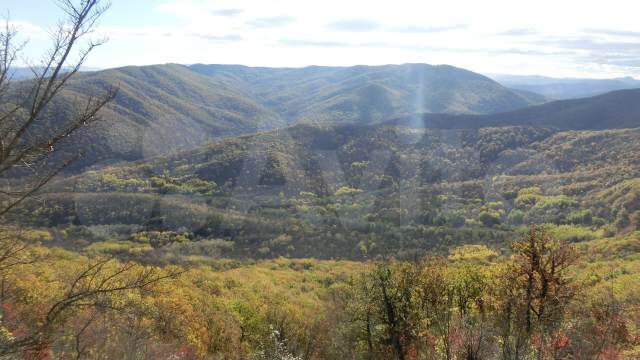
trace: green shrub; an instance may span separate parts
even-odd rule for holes
[[[571,242],[580,242],[587,241],[603,237],[603,231],[595,231],[590,228],[576,225],[546,225],[555,238],[562,241]]]
[[[508,222],[511,224],[515,225],[519,225],[523,223],[525,215],[524,211],[517,209],[513,209],[513,210],[509,212],[508,218]]]
[[[485,226],[490,227],[498,225],[501,223],[501,217],[499,212],[495,211],[482,211],[479,215],[478,220]]]

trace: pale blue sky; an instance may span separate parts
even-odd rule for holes
[[[147,0],[112,0],[110,9],[103,19],[102,24],[112,26],[135,26],[140,24],[159,25],[175,23],[177,19],[172,14],[165,12],[157,11],[157,6],[163,1]],[[19,20],[26,20],[32,22],[37,25],[44,26],[51,25],[61,13],[56,5],[55,0],[3,0],[0,4],[0,8],[4,11],[9,10],[12,18]]]
[[[546,0],[530,1],[494,0],[477,1],[465,0],[430,1],[420,0],[333,0],[313,1],[291,0],[112,0],[112,6],[101,22],[95,37],[109,37],[109,42],[91,57],[87,65],[100,68],[173,62],[180,63],[229,63],[262,66],[342,65],[418,62],[454,65],[485,73],[537,74],[555,76],[601,77],[630,76],[640,77],[640,24],[637,20],[640,4],[626,0],[609,0],[605,2],[593,0]],[[10,11],[12,21],[30,41],[25,55],[34,62],[47,46],[47,32],[62,14],[52,0],[2,0],[0,10]]]

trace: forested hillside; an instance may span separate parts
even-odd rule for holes
[[[512,92],[476,74],[452,67],[421,65],[343,68],[315,67],[299,69],[277,69],[214,65],[163,65],[144,67],[131,67],[83,74],[70,84],[65,98],[54,107],[60,115],[68,113],[71,106],[90,95],[99,94],[114,86],[120,88],[115,99],[101,114],[103,120],[90,129],[80,138],[69,142],[69,148],[80,148],[85,155],[71,168],[76,170],[123,161],[133,161],[195,147],[214,139],[282,128],[294,123],[312,123],[320,126],[344,123],[365,124],[381,123],[440,129],[509,126],[540,126],[568,130],[630,128],[638,126],[640,90],[625,90],[583,99],[558,101],[522,108],[528,104],[540,103],[543,99]],[[522,109],[504,112],[516,108]]]
[[[509,112],[485,115],[426,114],[405,116],[389,121],[388,123],[430,128],[452,129],[523,125],[524,126],[538,126],[551,127],[566,130],[596,130],[622,128],[634,128],[640,126],[640,89],[616,91],[588,98],[580,99],[556,101]]]
[[[118,89],[115,99],[99,115],[104,119],[86,131],[83,136],[69,141],[70,152],[83,151],[84,155],[72,169],[82,169],[88,166],[135,160],[195,147],[209,140],[243,134],[249,134],[302,122],[322,124],[355,122],[367,124],[380,122],[405,114],[426,112],[465,113],[492,113],[516,109],[543,102],[543,97],[512,91],[487,78],[469,71],[448,66],[434,66],[419,64],[373,67],[312,67],[296,69],[255,68],[221,65],[187,65],[168,64],[138,67],[129,67],[81,73],[70,82],[63,97],[51,106],[51,126],[62,126],[74,107],[91,96],[97,96],[112,88]]]
[[[75,295],[83,302],[58,315],[48,331],[47,342],[26,354],[44,358],[74,359],[78,357],[114,359],[128,358],[197,360],[204,359],[329,359],[452,358],[503,359],[518,353],[521,359],[543,354],[543,359],[636,359],[640,354],[638,339],[640,261],[638,257],[639,232],[622,237],[584,240],[572,246],[552,239],[540,229],[525,233],[506,256],[482,244],[455,247],[439,256],[430,256],[417,261],[357,262],[284,259],[245,263],[213,259],[213,254],[190,255],[188,265],[173,258],[174,266],[157,267],[113,260],[105,264],[99,254],[107,248],[92,247],[78,253],[58,249],[54,232],[31,230],[22,232],[20,240],[29,245],[19,255],[23,262],[6,270],[3,317],[4,344],[39,331],[39,324],[50,319],[49,311]],[[149,284],[140,289],[112,290],[149,277]]]
[[[260,130],[277,128],[286,124],[278,115],[258,103],[244,89],[202,76],[181,65],[160,65],[141,67],[130,67],[93,72],[82,73],[70,83],[64,95],[58,102],[60,122],[64,117],[65,111],[90,96],[99,94],[112,87],[118,89],[115,99],[101,113],[102,120],[68,145],[76,151],[81,148],[86,154],[73,166],[77,168],[114,162],[136,160],[183,149],[193,148],[212,138],[243,134],[254,133]]]
[[[632,77],[609,80],[552,79],[543,77],[506,77],[504,83],[456,66],[407,63],[400,65],[305,66],[309,64],[349,64],[424,61],[446,61],[481,70],[578,74],[599,77],[638,75],[633,5],[581,3],[579,11],[558,2],[441,2],[436,6],[417,1],[368,3],[277,1],[176,1],[47,0],[11,1],[0,29],[0,360],[640,360],[640,90]],[[280,67],[193,64],[197,61],[272,65]],[[48,14],[58,11],[60,18],[53,27]],[[119,43],[110,48],[104,35]],[[106,70],[84,71],[97,64]]]
[[[91,239],[101,248],[100,241],[119,239],[104,251],[121,254],[158,249],[161,257],[173,246],[185,247],[187,254],[205,243],[213,253],[242,258],[280,256],[359,259],[393,255],[403,258],[420,257],[425,251],[445,251],[451,246],[472,242],[505,246],[519,227],[529,224],[554,224],[561,237],[574,241],[637,230],[639,223],[638,183],[640,164],[640,130],[634,129],[595,131],[565,131],[527,126],[453,130],[421,129],[384,125],[346,125],[327,127],[299,125],[284,129],[222,140],[197,149],[134,164],[106,168],[55,182],[43,196],[46,201],[33,200],[13,218],[33,226],[51,226],[64,229],[69,238]]]
[[[425,64],[406,64],[400,65],[342,67],[313,67],[286,69],[252,68],[240,66],[210,65],[192,65],[190,69],[215,79],[222,78],[240,82],[250,89],[269,106],[291,122],[307,121],[324,123],[329,122],[352,122],[371,123],[385,120],[394,115],[412,113],[477,113],[481,114],[502,112],[545,102],[544,97],[512,91],[485,77],[467,70],[444,65],[436,66]]]

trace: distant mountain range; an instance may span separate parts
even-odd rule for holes
[[[111,87],[120,89],[116,98],[102,113],[103,120],[86,129],[82,135],[70,140],[66,147],[71,152],[83,151],[86,155],[73,166],[75,170],[125,161],[134,161],[197,147],[209,141],[287,127],[297,124],[315,124],[321,126],[344,124],[396,124],[430,128],[478,128],[490,126],[544,126],[567,130],[628,128],[640,126],[640,90],[625,90],[583,99],[550,102],[543,96],[524,90],[512,90],[485,76],[451,66],[418,64],[343,67],[257,68],[235,65],[165,65],[126,67],[78,74],[71,82],[62,99],[53,106],[51,126],[62,123],[78,102]]]
[[[544,98],[537,95],[507,89],[486,77],[466,70],[445,65],[434,66],[425,64],[407,64],[401,65],[339,67],[273,68],[252,68],[241,66],[213,65],[194,65],[189,68],[214,79],[225,79],[249,89],[266,106],[274,110],[291,123],[304,121],[327,122],[359,122],[370,123],[386,119],[394,114],[423,112],[438,113],[466,113],[485,114],[511,110],[545,102]]]
[[[41,66],[37,66],[33,68],[27,67],[13,67],[10,75],[13,80],[22,80],[32,78],[35,76],[33,72],[38,73],[45,69]],[[82,66],[81,72],[96,71],[100,70],[99,68],[91,67],[86,67]],[[72,67],[65,67],[62,71],[70,71]]]
[[[179,150],[192,148],[209,140],[267,130],[299,123],[331,124],[338,123],[355,123],[370,124],[413,113],[488,114],[513,110],[545,102],[544,97],[526,92],[511,90],[484,76],[456,67],[415,64],[378,66],[282,68],[256,68],[228,65],[197,65],[189,66],[170,64],[138,67],[129,67],[81,73],[71,82],[65,97],[58,105],[58,121],[64,121],[65,115],[72,109],[69,105],[112,86],[120,89],[116,98],[102,113],[104,120],[91,129],[77,143],[88,155],[76,166],[83,167],[96,163],[135,160]]]
[[[537,93],[551,99],[559,100],[588,97],[597,95],[612,91],[628,89],[640,88],[640,81],[630,77],[607,79],[590,79],[568,78],[555,78],[540,76],[528,76],[512,75],[494,74],[488,76],[509,88]]]
[[[407,116],[390,121],[392,123],[418,127],[448,129],[459,128],[476,128],[506,126],[533,126],[550,127],[565,130],[596,130],[640,127],[640,89],[616,91],[588,98],[555,101],[514,111],[495,114],[479,115],[433,114],[427,114]]]

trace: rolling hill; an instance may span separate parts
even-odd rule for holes
[[[350,124],[329,126],[300,124],[288,128],[224,139],[196,149],[126,165],[109,167],[60,180],[49,188],[44,201],[32,201],[16,213],[14,219],[40,226],[75,227],[93,234],[96,242],[106,235],[131,242],[140,232],[157,231],[169,234],[181,234],[194,241],[213,238],[232,242],[233,250],[227,255],[241,257],[265,257],[282,256],[356,259],[393,254],[405,258],[465,243],[487,243],[502,247],[522,224],[551,223],[578,238],[594,238],[594,231],[614,233],[632,231],[640,227],[640,156],[640,131],[636,129],[561,131],[551,128],[518,126],[471,129],[417,129],[403,126]]]
[[[118,91],[116,98],[101,113],[102,120],[96,123],[82,136],[76,137],[70,145],[75,152],[77,148],[85,149],[86,155],[77,166],[83,167],[97,163],[139,159],[197,146],[210,139],[226,136],[253,133],[261,129],[271,129],[285,125],[277,115],[254,101],[243,90],[200,75],[181,65],[159,65],[161,66],[128,67],[95,72],[81,73],[71,82],[58,106],[64,110],[57,112],[60,121],[64,121],[65,110],[70,105],[85,99],[91,94],[99,93],[111,87],[116,87]]]
[[[429,114],[407,116],[394,119],[389,123],[409,125],[419,127],[448,129],[459,128],[477,128],[493,126],[537,126],[552,127],[565,130],[596,130],[620,128],[631,128],[640,127],[640,88],[631,90],[620,90],[589,98],[555,101],[514,111],[495,114],[479,115]]]
[[[329,96],[338,85],[342,99],[351,99],[362,90],[383,87],[400,93],[410,91],[397,72],[432,68],[423,66],[337,69],[333,68],[265,69],[220,66],[197,68],[170,66],[114,69],[106,80],[104,72],[83,75],[68,93],[80,97],[117,79],[123,90],[106,114],[144,132],[155,126],[170,130],[166,139],[154,138],[161,150],[141,152],[126,159],[136,162],[101,167],[57,179],[37,200],[30,201],[11,215],[16,223],[64,229],[66,239],[79,231],[84,241],[122,241],[109,252],[136,257],[130,245],[152,236],[152,246],[162,247],[176,242],[210,240],[224,245],[227,256],[244,258],[284,256],[357,259],[392,255],[408,259],[468,242],[504,246],[524,224],[550,223],[572,241],[637,230],[640,225],[640,115],[640,90],[624,90],[584,99],[558,101],[495,114],[447,114],[397,115],[391,122],[372,115],[336,118],[329,105],[342,101]],[[433,71],[452,79],[474,75],[447,67]],[[185,150],[171,152],[171,139],[194,137]],[[315,122],[306,113],[313,102],[324,116]],[[390,114],[403,113],[402,102],[386,102]],[[365,98],[380,106],[380,98],[392,99],[373,90]],[[117,123],[112,130],[125,139],[131,134]],[[218,138],[204,146],[196,144],[208,138]],[[227,110],[229,118],[215,118]],[[239,103],[236,99],[257,99]],[[201,114],[197,121],[189,114]],[[130,143],[145,146],[143,141]]]
[[[227,65],[198,65],[188,66],[169,64],[139,67],[128,67],[92,72],[82,72],[72,81],[63,98],[54,106],[52,127],[62,123],[74,105],[92,95],[116,86],[119,90],[116,98],[102,113],[103,121],[96,124],[82,136],[72,139],[68,147],[73,153],[81,149],[86,155],[74,168],[81,169],[89,166],[141,159],[195,147],[209,140],[272,129],[303,122],[320,124],[354,122],[367,124],[379,122],[405,114],[417,112],[471,113],[483,114],[511,110],[542,102],[544,98],[528,93],[512,91],[481,75],[449,66],[434,66],[418,64],[379,66],[333,67],[310,67],[298,69],[256,68]]]
[[[472,113],[481,114],[502,112],[545,102],[543,96],[508,90],[486,77],[466,70],[445,65],[435,66],[424,64],[405,64],[401,65],[338,67],[318,67],[272,69],[219,65],[192,65],[190,69],[213,78],[223,78],[241,82],[268,106],[293,123],[303,121],[328,122],[358,122],[369,123],[386,119],[395,114],[427,112],[432,113]]]

